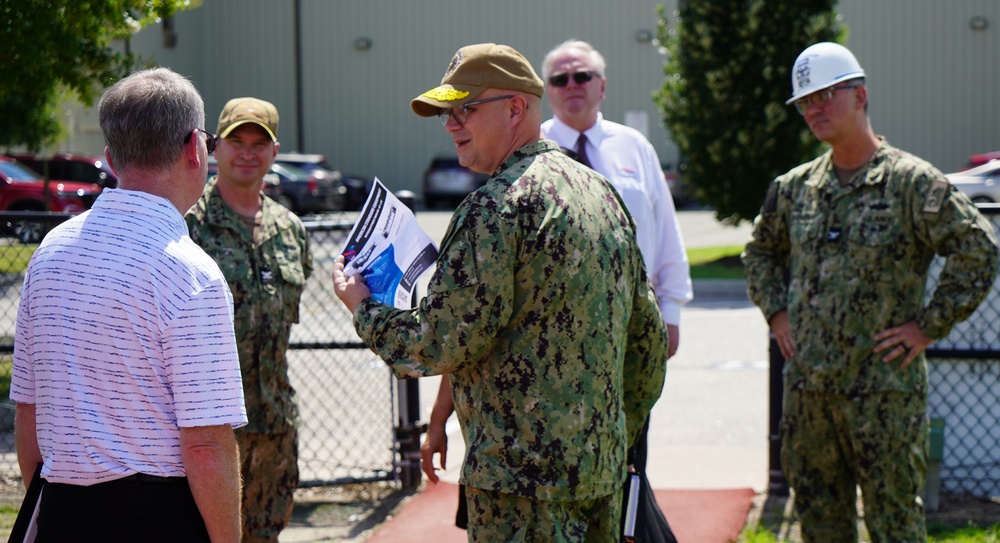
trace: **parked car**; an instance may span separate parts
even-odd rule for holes
[[[453,156],[435,156],[423,174],[423,192],[424,204],[430,210],[442,204],[453,206],[461,202],[467,195],[481,187],[488,181],[489,175],[475,172],[461,165],[458,158]]]
[[[968,161],[964,167],[960,171],[968,170],[987,163],[991,161],[1000,160],[1000,151],[993,151],[970,156]]]
[[[48,168],[48,176],[50,180],[94,183],[104,188],[115,188],[118,184],[118,179],[116,174],[106,162],[104,157],[80,155],[69,153],[57,153],[51,157],[41,158],[29,153],[12,153],[7,155],[44,177],[46,164]]]
[[[975,203],[993,203],[1000,202],[1000,160],[995,160],[970,169],[945,175],[951,183]]]
[[[679,164],[676,170],[670,162],[663,162],[661,165],[662,172],[676,209],[680,209],[692,205],[696,203],[690,187],[683,179],[681,174],[685,166],[683,162]]]
[[[280,194],[275,199],[280,203],[297,214],[320,213],[344,210],[346,190],[341,182],[338,172],[336,176],[320,170],[309,172],[290,164],[275,162],[270,170],[279,177]]]
[[[343,209],[348,210],[359,210],[363,205],[373,185],[373,179],[369,179],[364,176],[352,175],[346,175],[333,168],[328,164],[325,156],[321,154],[301,153],[295,152],[291,153],[279,153],[276,157],[276,162],[295,166],[308,172],[323,171],[329,175],[338,176],[345,190],[344,204]]]
[[[0,211],[16,212],[20,211],[78,213],[90,209],[102,189],[99,185],[92,183],[84,183],[68,181],[45,181],[39,174],[8,157],[0,157]],[[49,221],[20,219],[5,222],[2,229],[6,235],[13,235],[24,243],[38,243],[49,228]]]

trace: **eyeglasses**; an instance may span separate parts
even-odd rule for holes
[[[802,98],[793,103],[800,114],[805,115],[806,110],[813,105],[822,105],[828,103],[833,97],[835,91],[847,89],[854,89],[861,85],[854,84],[850,85],[835,86],[817,92]]]
[[[577,85],[583,85],[591,81],[594,77],[596,75],[594,71],[582,71],[571,74],[567,73],[558,74],[549,77],[549,83],[554,87],[561,88],[567,85],[571,76],[573,80]]]
[[[212,154],[216,148],[219,139],[218,135],[206,131],[206,130],[199,128],[194,129],[206,135],[206,146],[208,154]],[[193,132],[189,132],[184,139],[184,144],[187,144],[190,140]]]
[[[454,118],[461,128],[466,123],[471,112],[476,111],[471,107],[486,103],[513,98],[515,95],[504,95],[470,102],[458,107],[440,110],[438,116],[443,125],[447,125],[449,118]]]

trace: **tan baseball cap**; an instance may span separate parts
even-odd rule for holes
[[[411,107],[416,114],[423,117],[436,116],[441,110],[457,107],[473,100],[487,88],[493,88],[525,92],[541,97],[544,89],[544,84],[525,57],[509,46],[489,43],[464,46],[456,52],[451,61],[439,86],[422,94],[411,101]]]
[[[225,138],[237,127],[246,123],[254,123],[265,129],[273,141],[277,142],[279,117],[277,109],[272,103],[252,97],[242,97],[229,100],[220,114],[217,131],[220,138]]]

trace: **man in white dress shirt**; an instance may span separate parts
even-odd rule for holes
[[[679,342],[680,307],[693,298],[688,262],[673,202],[663,175],[659,159],[653,147],[641,133],[631,128],[604,119],[600,111],[606,88],[605,60],[593,47],[583,41],[567,41],[548,53],[541,67],[549,104],[555,116],[542,124],[542,136],[574,152],[593,169],[604,175],[619,192],[636,224],[638,241],[669,335],[671,356],[676,353]]]

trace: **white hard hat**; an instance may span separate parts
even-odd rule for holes
[[[792,82],[793,96],[784,103],[790,104],[807,95],[832,86],[842,81],[864,77],[865,73],[852,53],[844,46],[829,42],[821,42],[806,48],[797,58],[793,66],[791,78]]]

